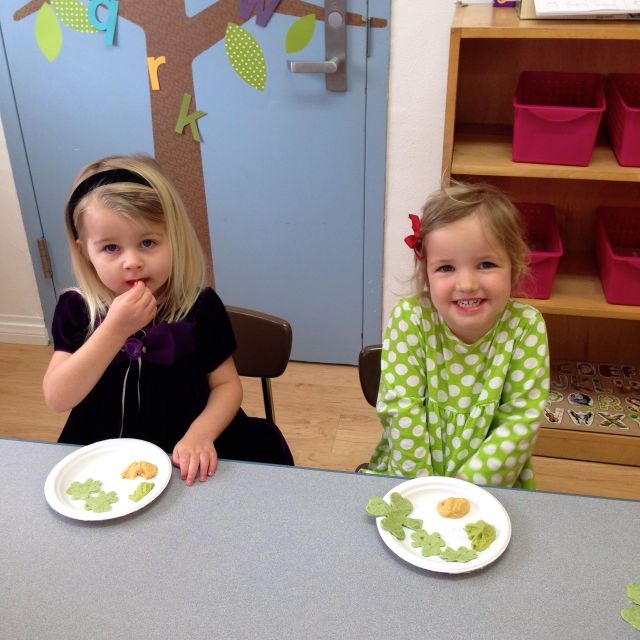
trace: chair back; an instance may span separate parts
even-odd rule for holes
[[[238,307],[226,306],[236,339],[237,349],[233,356],[236,367],[240,376],[261,378],[266,418],[274,423],[273,400],[270,379],[282,375],[288,365],[292,344],[292,330],[290,324],[284,319],[254,310]]]
[[[360,352],[358,362],[359,377],[362,390],[366,400],[371,406],[375,407],[376,405],[381,373],[381,361],[382,345],[379,344],[365,346]]]

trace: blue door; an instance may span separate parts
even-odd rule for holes
[[[234,9],[235,29],[226,25],[226,35],[192,57],[192,66],[175,79],[175,57],[157,65],[153,79],[147,57],[159,60],[173,27],[168,10],[164,10],[164,34],[151,34],[149,25],[134,15],[127,21],[127,0],[120,0],[115,45],[106,45],[107,29],[89,34],[61,24],[62,45],[56,58],[49,62],[33,36],[41,14],[34,13],[15,19],[26,2],[12,0],[1,7],[0,22],[6,52],[5,77],[11,83],[12,99],[0,102],[23,210],[32,202],[34,224],[25,210],[27,233],[46,237],[53,266],[55,296],[72,283],[61,212],[71,180],[80,167],[103,154],[144,151],[159,156],[159,139],[172,156],[189,153],[187,182],[176,181],[193,213],[199,204],[188,202],[193,190],[203,189],[216,288],[227,304],[254,308],[288,319],[294,331],[293,359],[318,362],[355,363],[363,343],[379,341],[380,323],[382,236],[389,0],[349,0],[346,55],[347,91],[327,91],[324,74],[291,74],[287,61],[325,61],[324,21],[307,17],[322,3],[286,3],[240,0]],[[176,134],[181,102],[171,115],[171,130],[159,127],[154,103],[172,89],[178,98],[189,97],[188,113],[205,112]],[[252,46],[265,70],[258,81],[229,56],[230,32]],[[195,0],[185,2],[184,22],[195,21],[225,3]],[[252,5],[261,15],[242,22],[235,18]],[[107,23],[108,1],[96,18]],[[62,0],[52,0],[53,15],[59,8]],[[294,16],[284,13],[295,4]],[[44,309],[49,322],[53,309]],[[269,5],[277,9],[269,16]]]

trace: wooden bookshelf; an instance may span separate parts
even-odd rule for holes
[[[605,299],[598,271],[595,246],[597,209],[603,206],[640,207],[640,168],[620,167],[601,129],[591,160],[587,167],[512,162],[513,95],[521,71],[565,71],[601,73],[637,73],[640,56],[640,25],[625,21],[551,20],[519,20],[515,10],[484,5],[459,6],[456,10],[451,31],[443,153],[443,175],[459,179],[486,180],[503,190],[515,202],[544,203],[554,205],[564,249],[549,300],[525,299],[543,313],[548,326],[551,359],[555,362],[635,364],[640,370],[640,306],[611,305]],[[626,429],[602,428],[602,399],[594,386],[593,426],[583,428],[565,417],[561,425],[545,424],[535,451],[540,455],[640,466],[640,426],[628,415]],[[625,406],[624,392],[619,400]]]
[[[640,306],[612,305],[606,302],[594,257],[592,253],[571,253],[562,256],[559,269],[554,283],[551,297],[547,300],[537,299],[525,299],[524,301],[539,309],[543,314],[547,314],[640,321]],[[640,324],[637,329],[640,335]]]
[[[640,168],[619,166],[611,148],[603,143],[596,145],[589,165],[585,167],[512,162],[511,157],[512,151],[511,134],[475,133],[460,133],[455,135],[451,168],[452,174],[465,174],[481,176],[502,176],[567,180],[579,180],[625,182],[640,182]]]
[[[638,38],[638,23],[626,21],[549,20],[519,20],[516,9],[495,8],[487,4],[472,4],[457,8],[452,24],[452,31],[464,38],[546,39],[633,40]]]

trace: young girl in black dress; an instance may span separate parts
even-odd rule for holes
[[[172,461],[190,486],[197,477],[202,482],[216,471],[218,457],[293,465],[290,450],[278,428],[268,421],[247,417],[240,408],[243,389],[232,358],[236,343],[224,305],[213,289],[204,287],[205,269],[201,248],[179,195],[156,161],[146,156],[111,156],[90,164],[75,178],[66,208],[66,225],[74,273],[79,287],[61,294],[54,315],[52,332],[55,349],[42,385],[47,406],[56,411],[72,410],[58,441],[85,445],[108,438],[133,437],[153,442],[172,455]]]

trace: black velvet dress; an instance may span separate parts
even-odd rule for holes
[[[173,323],[160,323],[143,330],[128,340],[91,391],[71,412],[58,441],[84,445],[105,439],[123,437],[139,438],[154,443],[170,454],[174,447],[206,405],[209,395],[207,375],[225,361],[236,349],[234,334],[223,303],[211,288],[203,290],[185,320]],[[214,443],[220,458],[293,465],[293,460],[287,443],[276,425],[264,419],[249,417],[240,409],[230,424]],[[52,330],[55,350],[74,353],[87,338],[88,314],[83,297],[76,290],[61,294],[55,311]]]

